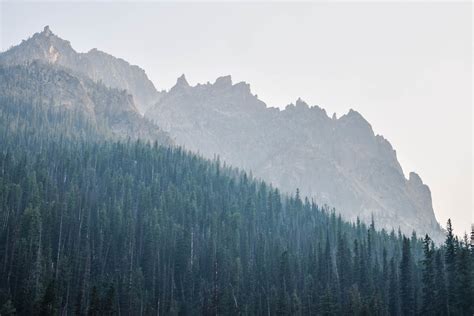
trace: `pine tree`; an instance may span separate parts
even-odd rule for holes
[[[469,246],[467,235],[465,235],[464,240],[461,242],[458,250],[459,254],[457,260],[456,274],[457,278],[457,296],[456,300],[458,303],[457,309],[461,315],[473,315],[474,311],[474,302],[469,298],[473,298],[473,286],[472,272],[474,268],[471,264]]]
[[[387,260],[387,251],[385,247],[383,247],[382,254],[382,272],[380,276],[380,278],[379,285],[382,292],[381,298],[383,303],[382,306],[383,310],[382,314],[387,315],[388,313],[389,294],[390,286],[390,280],[389,263]]]
[[[115,311],[114,305],[115,297],[115,289],[113,285],[110,285],[109,289],[107,291],[103,304],[103,315],[113,315]]]
[[[433,315],[435,311],[434,306],[435,308],[435,293],[434,270],[434,260],[433,256],[434,251],[432,242],[430,237],[426,234],[424,241],[424,251],[423,270],[423,274],[422,279],[423,283],[422,294],[423,292],[422,310],[422,314],[427,315]]]
[[[441,252],[442,251],[438,250],[435,256],[435,270],[436,268],[435,277],[435,295],[434,306],[435,314],[440,316],[444,315],[448,315],[447,295],[446,290],[446,284],[444,268]]]
[[[55,315],[56,313],[56,288],[55,281],[53,280],[51,281],[50,281],[45,291],[42,299],[40,305],[40,314],[43,315]]]
[[[362,300],[361,295],[357,286],[358,285],[354,285],[350,288],[349,292],[349,296],[348,309],[349,310],[348,314],[354,315],[358,315],[361,313],[362,307]]]
[[[101,315],[102,311],[101,307],[101,303],[100,298],[97,287],[95,286],[92,287],[92,288],[90,300],[90,304],[88,314],[90,316],[96,316]]]
[[[318,314],[326,316],[335,315],[336,315],[335,308],[334,299],[331,292],[330,288],[328,286],[324,292],[321,297],[320,301],[321,301],[319,313]]]
[[[290,315],[290,301],[289,294],[290,286],[289,281],[290,283],[289,258],[288,251],[285,250],[281,255],[280,259],[279,276],[278,302],[277,313],[279,315]]]
[[[8,316],[17,314],[16,313],[16,309],[13,304],[11,300],[9,299],[1,306],[0,311],[0,315]]]
[[[346,306],[348,302],[348,289],[351,284],[351,264],[350,260],[351,256],[350,251],[347,247],[347,240],[345,235],[340,235],[339,233],[336,260],[336,264],[337,268],[339,285],[340,301],[342,306]]]
[[[398,281],[397,270],[394,257],[392,257],[390,261],[390,269],[389,290],[388,307],[389,313],[391,316],[395,316],[399,315],[399,288]]]
[[[402,252],[402,257],[400,263],[400,300],[402,314],[407,316],[415,314],[414,305],[414,291],[412,281],[412,260],[410,248],[410,241],[407,237],[403,237]]]
[[[456,288],[456,257],[455,240],[451,223],[451,219],[448,219],[447,226],[447,234],[445,242],[446,249],[445,252],[446,281],[447,285],[448,307],[448,314],[456,314],[457,308],[456,310],[457,305]]]

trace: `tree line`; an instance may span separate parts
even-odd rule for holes
[[[346,222],[332,209],[300,196],[299,192],[288,195],[240,170],[228,167],[217,159],[210,161],[182,149],[135,141],[112,141],[96,137],[97,131],[84,120],[64,111],[24,107],[21,114],[17,108],[4,106],[0,114],[0,298],[0,315],[240,315],[471,315],[474,311],[474,252],[466,236],[461,239],[454,235],[452,225],[448,221],[445,245],[435,245],[428,236],[405,236],[399,231],[377,230],[376,223]],[[77,132],[62,133],[73,122]],[[81,126],[90,126],[82,133]]]

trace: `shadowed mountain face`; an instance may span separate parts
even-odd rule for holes
[[[101,82],[108,86],[113,88],[124,89],[133,95],[138,109],[142,113],[152,104],[159,99],[161,94],[155,88],[153,84],[146,75],[144,70],[125,61],[95,49],[93,49],[86,53],[79,53],[74,50],[69,42],[58,37],[46,26],[42,32],[36,33],[30,38],[0,55],[0,63],[6,65],[16,65],[28,63],[34,60],[40,60],[51,64],[58,65],[68,68],[80,74],[84,75],[97,82]]]
[[[375,135],[369,123],[357,112],[352,110],[340,118],[330,118],[323,109],[316,106],[310,107],[300,99],[283,110],[268,107],[255,96],[251,94],[249,85],[245,83],[232,84],[230,76],[218,78],[215,83],[190,87],[183,75],[174,87],[152,108],[145,115],[167,131],[176,142],[207,157],[218,155],[228,163],[251,171],[256,175],[287,192],[295,192],[298,187],[301,194],[312,197],[315,201],[333,206],[347,218],[353,220],[357,218],[367,221],[374,217],[378,225],[390,229],[400,227],[404,233],[411,233],[414,229],[420,233],[429,233],[436,238],[441,236],[441,230],[435,218],[429,189],[416,173],[410,173],[409,179],[405,178],[395,152],[389,142],[381,136]]]
[[[7,115],[15,112],[23,114],[41,109],[48,111],[61,111],[63,120],[68,120],[67,116],[82,116],[87,123],[88,128],[96,129],[98,136],[109,138],[122,139],[132,138],[153,141],[163,144],[171,144],[171,141],[166,133],[160,130],[156,125],[142,117],[138,112],[134,103],[133,97],[124,91],[110,88],[84,77],[76,76],[65,69],[58,66],[43,63],[38,60],[26,65],[8,66],[0,65],[0,98],[2,105],[0,111]],[[15,105],[22,105],[23,109],[13,109]],[[81,134],[83,131],[75,131]],[[71,130],[75,126],[70,126]]]

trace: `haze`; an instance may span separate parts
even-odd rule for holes
[[[353,107],[371,123],[376,133],[384,135],[394,146],[405,173],[416,171],[431,188],[437,220],[444,226],[449,216],[453,220],[456,233],[461,234],[469,230],[473,215],[472,98],[472,5],[468,3],[378,3],[291,3],[205,3],[120,3],[24,3],[2,2],[0,6],[1,16],[1,51],[5,50],[49,25],[54,33],[70,41],[77,51],[86,51],[95,47],[144,68],[158,89],[168,89],[174,85],[177,77],[184,73],[191,84],[213,82],[217,76],[231,74],[235,82],[244,80],[251,84],[252,90],[269,106],[283,107],[300,97],[312,105],[321,105],[330,115],[335,111],[339,117]]]

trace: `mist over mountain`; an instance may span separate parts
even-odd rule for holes
[[[0,315],[409,315],[471,315],[474,311],[474,249],[466,236],[459,240],[449,219],[444,244],[433,212],[430,190],[414,171],[406,179],[391,144],[380,135],[375,135],[370,124],[354,109],[339,118],[299,99],[282,110],[267,107],[243,81],[234,85],[230,76],[220,77],[212,84],[190,86],[184,76],[142,116],[135,101],[136,89],[117,88],[78,69],[81,57],[48,29],[0,56]],[[115,61],[92,70],[113,72]],[[116,61],[115,57],[103,54],[107,60]]]
[[[66,67],[76,72],[84,75],[97,82],[101,82],[110,87],[127,90],[134,96],[138,110],[143,113],[148,107],[159,99],[161,94],[155,88],[153,84],[146,75],[144,70],[135,65],[131,65],[123,59],[117,58],[94,48],[86,53],[78,53],[72,47],[69,41],[63,40],[52,32],[47,25],[42,32],[37,33],[17,46],[13,47],[0,55],[0,63],[7,65],[13,65],[24,64],[36,60],[40,60],[52,64]]]
[[[94,49],[86,53],[77,53],[69,42],[58,37],[47,28],[0,55],[0,63],[6,66],[21,65],[13,73],[23,73],[24,81],[37,80],[33,84],[5,87],[5,94],[15,93],[18,88],[48,102],[81,110],[94,118],[100,118],[113,134],[117,135],[154,139],[150,135],[157,132],[166,144],[171,142],[159,129],[166,131],[175,143],[209,158],[219,155],[227,164],[249,171],[287,193],[294,193],[298,188],[302,195],[311,197],[315,202],[333,207],[347,219],[369,222],[373,217],[381,228],[399,229],[408,234],[415,230],[420,233],[429,233],[437,241],[442,233],[433,210],[430,190],[413,171],[406,180],[392,145],[380,135],[375,135],[370,124],[354,109],[339,118],[328,116],[325,110],[317,106],[310,106],[300,99],[283,110],[271,108],[251,93],[250,85],[244,82],[233,84],[230,76],[219,77],[213,84],[201,84],[190,86],[183,75],[168,92],[158,93],[142,69],[130,65],[125,61]],[[145,111],[145,120],[138,113]],[[109,89],[104,86],[121,89],[125,91]],[[153,126],[148,120],[155,122],[158,127]]]
[[[317,202],[333,206],[347,219],[354,220],[358,217],[368,223],[373,215],[378,224],[388,229],[401,227],[402,231],[409,234],[414,230],[440,237],[441,231],[433,210],[430,190],[413,171],[406,180],[392,145],[383,137],[374,133],[370,124],[357,112],[353,110],[339,118],[328,116],[325,110],[317,106],[309,106],[300,99],[283,110],[268,107],[251,92],[249,84],[242,82],[233,84],[230,76],[220,77],[212,84],[190,86],[183,75],[176,84],[156,105],[148,110],[145,115],[167,131],[176,142],[207,157],[218,155],[227,163],[247,170],[287,192],[295,192],[298,187],[302,195],[311,197]]]
[[[28,121],[23,123],[27,125],[35,125],[30,121],[41,115],[40,111],[48,111],[50,115],[44,118],[52,124],[63,125],[63,132],[69,134],[84,134],[80,129],[91,128],[95,130],[94,134],[100,138],[128,139],[129,138],[156,141],[161,144],[168,145],[172,143],[167,134],[161,130],[154,124],[142,117],[136,108],[133,97],[125,91],[107,87],[82,76],[77,76],[64,68],[36,60],[28,64],[12,66],[7,66],[0,64],[0,100],[2,104],[0,111],[4,114],[16,118],[8,124],[13,124],[21,119]],[[81,127],[71,124],[78,116],[82,119]],[[51,115],[57,117],[52,121]],[[43,123],[45,128],[51,126]],[[63,113],[57,118],[59,112]]]

